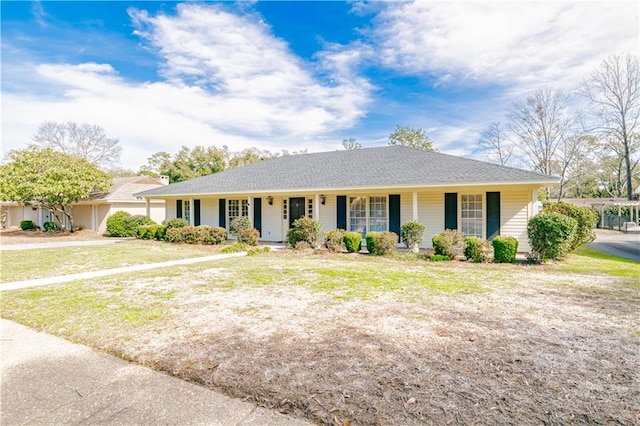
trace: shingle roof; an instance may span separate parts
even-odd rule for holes
[[[90,199],[117,200],[135,200],[137,193],[162,186],[166,186],[151,177],[147,176],[136,176],[134,177],[125,177],[113,178],[112,185],[107,193],[99,194]]]
[[[534,183],[545,184],[556,183],[558,179],[537,173],[460,157],[401,146],[382,147],[284,156],[206,176],[165,186],[136,194],[140,196],[162,196],[200,194],[221,194],[312,189],[319,190],[384,187],[407,187],[457,185],[489,183]]]

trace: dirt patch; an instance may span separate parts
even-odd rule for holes
[[[72,233],[60,231],[49,232],[35,231],[25,231],[13,228],[0,230],[0,244],[5,245],[17,244],[42,243],[58,242],[77,241],[98,240],[110,238],[87,230],[80,230]]]
[[[112,335],[101,340],[100,345],[115,353],[176,376],[273,409],[324,424],[403,425],[450,424],[640,424],[640,293],[622,279],[566,274],[555,276],[524,268],[517,274],[517,282],[497,285],[489,293],[444,295],[428,293],[408,298],[400,292],[381,292],[368,300],[336,298],[336,294],[313,291],[308,286],[292,284],[286,279],[269,286],[229,286],[234,270],[210,268],[198,273],[162,281],[139,282],[125,291],[134,300],[146,287],[177,292],[171,300],[172,320],[137,330],[133,336]],[[324,255],[321,261],[329,267],[333,257]]]

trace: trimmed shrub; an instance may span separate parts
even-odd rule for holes
[[[340,229],[337,229],[330,231],[325,234],[325,245],[327,249],[331,252],[341,252],[343,248],[343,240],[345,235],[345,231]]]
[[[124,230],[124,235],[120,236],[133,237],[137,237],[138,233],[138,228],[143,225],[154,225],[156,224],[153,220],[148,217],[144,215],[131,215],[124,218],[123,222]]]
[[[251,246],[257,246],[260,234],[259,231],[253,228],[244,229],[240,232],[239,237],[239,241],[247,244]]]
[[[167,226],[165,224],[161,224],[160,226],[159,224],[156,230],[155,239],[160,241],[165,239],[165,235],[167,230]]]
[[[128,236],[124,221],[126,218],[131,217],[130,213],[123,211],[118,211],[113,214],[107,218],[106,227],[109,236],[116,237],[121,237]]]
[[[345,232],[343,239],[343,242],[348,253],[355,253],[361,251],[362,239],[362,235],[358,232]]]
[[[287,242],[292,247],[296,247],[296,244],[301,241],[308,243],[310,247],[315,248],[319,246],[321,234],[321,224],[319,222],[307,217],[303,217],[294,221],[291,228],[287,233]]]
[[[468,260],[477,263],[483,263],[491,261],[491,251],[492,247],[490,243],[486,240],[474,236],[470,236],[464,238],[465,244],[465,248],[464,253]]]
[[[252,228],[251,222],[249,218],[245,216],[238,216],[231,221],[229,226],[231,234],[236,237],[237,241],[242,242],[241,237],[242,232]]]
[[[220,227],[213,227],[206,225],[201,225],[196,227],[197,239],[198,243],[205,244],[214,245],[218,245],[224,243],[227,239],[227,229]]]
[[[508,236],[498,236],[493,239],[492,243],[494,250],[494,261],[498,263],[511,263],[515,262],[517,251],[518,245],[518,241],[516,238]]]
[[[189,226],[189,222],[186,220],[182,218],[173,218],[166,222],[166,229],[177,228],[179,228]]]
[[[166,229],[165,240],[172,243],[182,243],[183,241],[182,227],[178,228],[168,228]]]
[[[418,252],[419,250],[418,246],[424,241],[424,233],[427,229],[425,225],[424,225],[418,221],[410,221],[401,225],[401,238],[406,247],[414,252]]]
[[[154,224],[151,224],[147,225],[142,225],[138,227],[137,236],[138,239],[156,239],[156,234],[157,236],[158,228],[162,226],[160,225]]]
[[[384,255],[397,251],[398,235],[392,232],[371,232],[366,234],[365,238],[366,240],[367,249],[371,254],[378,255]]]
[[[577,220],[560,213],[540,213],[529,220],[527,230],[530,243],[532,250],[537,256],[542,261],[546,259],[557,259],[568,252],[577,226]]]
[[[448,256],[436,254],[433,254],[429,256],[429,260],[434,262],[447,261],[451,260],[452,259]]]
[[[23,231],[28,230],[34,230],[36,227],[35,223],[31,220],[24,220],[20,222],[20,227]]]
[[[596,237],[594,229],[597,222],[597,215],[590,209],[586,207],[579,207],[568,203],[560,202],[546,204],[543,212],[554,212],[563,214],[576,220],[577,224],[575,232],[573,237],[569,244],[569,252],[574,250],[582,245],[590,243],[594,241]]]
[[[49,221],[43,223],[43,229],[47,232],[52,232],[57,230],[58,228],[57,224],[55,222]]]
[[[462,232],[457,230],[446,230],[441,233],[436,235],[432,238],[432,242],[435,254],[449,257],[449,259],[464,255],[465,245],[464,238]]]
[[[247,244],[245,243],[239,242],[235,242],[223,248],[220,252],[223,253],[231,253],[242,252],[247,250]]]

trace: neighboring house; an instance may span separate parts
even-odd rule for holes
[[[526,230],[528,220],[537,213],[537,192],[539,188],[557,183],[559,179],[536,173],[474,160],[399,146],[285,156],[135,194],[148,199],[166,201],[166,219],[181,217],[196,225],[203,224],[226,227],[237,216],[248,216],[264,241],[276,242],[285,240],[287,232],[295,219],[308,216],[320,221],[323,231],[339,228],[364,233],[371,231],[392,231],[399,234],[401,224],[415,219],[427,226],[423,247],[431,247],[431,237],[445,229],[459,229],[465,234],[490,239],[499,234],[518,238],[521,252],[529,249]]]
[[[169,181],[165,178],[154,178],[146,176],[114,178],[112,186],[107,193],[94,195],[88,199],[72,205],[72,212],[74,220],[74,227],[91,230],[98,233],[106,233],[106,220],[109,216],[118,211],[126,211],[133,215],[147,215],[160,224],[165,218],[165,204],[163,200],[153,200],[148,203],[145,199],[134,195],[139,192],[165,186]],[[19,226],[22,220],[31,220],[41,227],[43,223],[54,220],[48,209],[35,205],[22,206],[12,202],[3,202],[2,207],[2,213],[6,215],[4,224],[7,228]]]

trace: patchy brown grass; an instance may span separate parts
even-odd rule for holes
[[[136,277],[113,277],[96,282],[8,293],[3,298],[3,316],[90,344],[101,349],[237,397],[322,424],[403,425],[444,424],[640,424],[640,278],[563,272],[556,266],[441,264],[360,256],[284,252],[142,274]],[[116,309],[109,317],[110,305],[157,308],[159,316],[128,323]],[[102,306],[98,326],[92,326],[90,308],[83,308],[84,294],[91,294],[94,306]],[[55,311],[43,319],[35,315]]]
[[[0,229],[0,244],[5,245],[39,243],[64,242],[75,241],[100,240],[110,238],[87,230],[81,230],[71,233],[67,231],[56,231],[52,232],[34,231],[22,231],[20,228]]]

